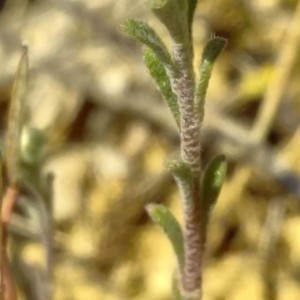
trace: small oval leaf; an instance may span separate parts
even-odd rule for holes
[[[150,204],[146,206],[146,209],[153,222],[159,225],[163,230],[166,234],[172,246],[177,258],[179,265],[181,269],[183,268],[184,258],[184,252],[183,235],[182,230],[180,225],[168,208],[163,205],[157,204]]]
[[[224,181],[226,176],[227,168],[227,163],[226,159],[224,155],[219,155],[214,158],[207,166],[205,170],[203,175],[201,184],[202,198],[201,203],[202,219],[201,221],[203,228],[206,228],[209,220],[210,213],[216,202],[222,187]]]
[[[179,105],[177,97],[173,91],[171,85],[171,83],[165,68],[162,62],[159,58],[151,48],[145,48],[143,52],[143,58],[146,66],[148,70],[155,82],[164,99],[168,105],[173,115],[178,126],[180,121],[180,112]]]
[[[44,153],[46,140],[46,136],[44,132],[41,130],[36,128],[25,126],[24,126],[22,131],[21,140],[21,157],[22,161],[30,165],[36,165],[40,162],[42,158]]]
[[[188,14],[188,5],[186,0],[150,0],[150,6],[153,12],[160,21],[165,25],[169,32],[173,40],[177,43],[182,43],[185,39],[186,30],[188,30],[187,24]]]
[[[167,48],[161,39],[152,27],[146,23],[142,21],[135,19],[128,19],[122,24],[122,28],[124,32],[131,36],[135,39],[152,49],[153,51],[162,62],[170,68],[172,68],[172,60]]]
[[[221,37],[212,37],[207,43],[203,51],[200,67],[199,77],[197,81],[195,102],[196,111],[199,116],[199,119],[202,123],[204,116],[204,111],[205,99],[212,71],[215,61],[221,52],[227,44],[227,40]]]

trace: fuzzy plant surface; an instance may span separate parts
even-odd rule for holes
[[[178,263],[178,272],[174,274],[173,285],[173,299],[182,300],[198,300],[202,298],[202,283],[203,255],[207,232],[207,227],[212,209],[215,204],[225,178],[227,165],[224,155],[216,156],[204,169],[201,163],[201,141],[200,137],[201,127],[204,117],[205,98],[214,63],[227,43],[224,38],[215,36],[209,39],[203,51],[199,67],[199,76],[195,76],[194,63],[194,53],[192,37],[192,23],[197,3],[197,0],[151,0],[149,3],[152,11],[168,30],[172,41],[171,49],[169,50],[153,28],[143,21],[132,19],[127,20],[122,24],[123,31],[144,44],[143,55],[145,64],[170,110],[177,124],[180,137],[180,158],[167,162],[166,167],[172,174],[177,184],[179,191],[183,208],[184,224],[180,225],[167,207],[157,204],[151,204],[147,206],[148,213],[154,222],[162,228],[170,241],[176,255]]]

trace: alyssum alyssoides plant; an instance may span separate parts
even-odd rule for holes
[[[52,218],[52,207],[51,196],[52,176],[48,175],[44,184],[41,179],[41,162],[43,158],[46,135],[40,130],[26,125],[26,98],[28,86],[28,47],[24,45],[14,81],[9,107],[4,149],[0,149],[0,300],[18,300],[16,280],[22,272],[27,275],[23,279],[23,286],[27,285],[28,299],[52,299],[52,282],[53,260],[52,233],[53,229]],[[9,242],[12,231],[10,227],[14,209],[21,199],[24,190],[31,199],[19,206],[26,217],[19,228],[15,228],[15,234],[25,229],[25,234],[21,240],[26,236],[27,241],[40,241],[45,249],[45,267],[40,269],[29,267],[19,267],[20,274],[13,272],[12,259],[19,261],[18,253],[13,250]],[[14,239],[14,248],[22,247],[23,242]],[[32,229],[26,232],[26,226]]]
[[[214,62],[226,44],[226,39],[219,37],[213,37],[207,42],[202,55],[198,78],[196,78],[193,65],[192,23],[196,6],[198,0],[151,0],[150,4],[152,11],[156,16],[166,27],[171,37],[172,45],[171,53],[157,34],[149,25],[141,21],[131,19],[124,22],[123,28],[125,32],[145,45],[143,55],[145,63],[174,117],[179,129],[181,146],[180,159],[167,162],[167,167],[174,177],[179,189],[183,208],[184,223],[182,228],[168,209],[164,205],[151,204],[147,206],[147,211],[154,222],[161,226],[171,243],[177,257],[179,267],[174,277],[174,288],[173,295],[174,299],[189,300],[201,299],[202,293],[202,284],[203,254],[207,230],[211,209],[216,202],[219,193],[225,177],[226,169],[226,161],[223,155],[218,156],[212,160],[204,170],[201,165],[201,147],[200,132],[204,114],[205,97]]]

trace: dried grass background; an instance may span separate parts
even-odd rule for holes
[[[26,121],[26,125],[42,129],[46,132],[48,157],[43,166],[44,175],[51,170],[55,175],[54,192],[55,242],[54,299],[161,300],[170,299],[171,275],[175,266],[175,259],[167,240],[156,226],[150,223],[143,206],[150,202],[165,203],[181,219],[179,198],[172,178],[164,171],[164,161],[169,156],[176,155],[179,144],[176,127],[143,64],[140,45],[122,34],[120,24],[125,18],[136,17],[149,22],[169,42],[166,31],[152,16],[145,0],[134,1],[82,0],[7,0],[0,12],[0,114],[1,146],[3,141],[8,102],[13,78],[24,41],[29,45],[30,73]],[[204,276],[204,300],[235,300],[239,299],[300,300],[300,136],[298,127],[300,118],[300,2],[291,0],[218,0],[204,1],[200,0],[194,23],[195,54],[199,58],[205,41],[213,33],[227,38],[229,43],[216,65],[208,92],[206,116],[203,126],[203,161],[206,162],[217,153],[224,152],[229,160],[228,178],[214,212],[209,229]],[[26,238],[37,228],[35,220],[24,221],[16,212],[12,226],[12,246],[16,255],[15,269],[22,299],[32,299],[26,281],[32,267],[44,265],[43,252],[39,244]],[[30,206],[30,200],[24,196],[21,201]]]

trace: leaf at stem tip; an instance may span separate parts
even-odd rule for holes
[[[195,101],[196,111],[199,116],[200,123],[202,122],[204,117],[204,110],[205,100],[206,94],[214,63],[218,56],[225,47],[227,43],[226,39],[219,37],[214,37],[209,40],[204,49],[202,56],[200,67],[200,71],[199,78],[197,83],[196,92],[196,96]]]
[[[182,269],[184,261],[184,252],[183,235],[182,230],[180,225],[168,208],[163,205],[157,204],[150,204],[146,206],[147,212],[153,221],[155,223],[159,225],[163,230],[166,234],[172,246],[177,258],[179,266]]]
[[[152,49],[160,60],[166,65],[170,67],[172,66],[172,60],[170,55],[165,45],[153,28],[146,23],[142,21],[134,19],[127,19],[122,25],[123,31],[134,38],[147,46]]]
[[[158,9],[165,5],[167,1],[168,0],[150,0],[150,7],[153,9]]]
[[[202,60],[206,60],[212,63],[213,63],[224,48],[226,46],[227,42],[227,41],[225,38],[216,36],[214,37],[213,37],[209,40],[204,49],[202,57]]]
[[[21,129],[23,121],[23,106],[26,94],[28,74],[28,47],[24,45],[22,50],[22,54],[17,70],[13,86],[9,110],[7,132],[5,150],[6,162],[8,177],[10,184],[15,185],[17,182],[20,145]]]
[[[179,126],[180,116],[180,112],[179,105],[177,97],[173,91],[171,85],[170,80],[167,74],[166,70],[161,61],[151,48],[145,48],[143,52],[143,57],[145,64],[147,68],[154,80],[165,101],[166,101],[173,115],[178,126]]]
[[[163,7],[173,4],[171,3],[178,5],[179,8],[182,9],[187,9],[187,5],[189,5],[186,0],[150,0],[150,5],[151,9],[160,9],[165,8]],[[195,0],[191,0],[193,1]]]
[[[216,202],[222,187],[224,181],[226,176],[227,168],[227,163],[226,159],[224,155],[218,155],[210,162],[205,169],[202,179],[201,185],[202,197],[202,224],[206,227],[209,220],[209,215],[212,209]]]
[[[190,31],[191,29],[192,23],[194,16],[195,11],[197,4],[198,0],[188,0],[188,20]]]
[[[150,0],[150,6],[153,12],[160,21],[165,25],[169,32],[173,40],[177,43],[181,43],[185,40],[186,30],[188,29],[187,25],[188,13],[188,5],[186,0]]]

